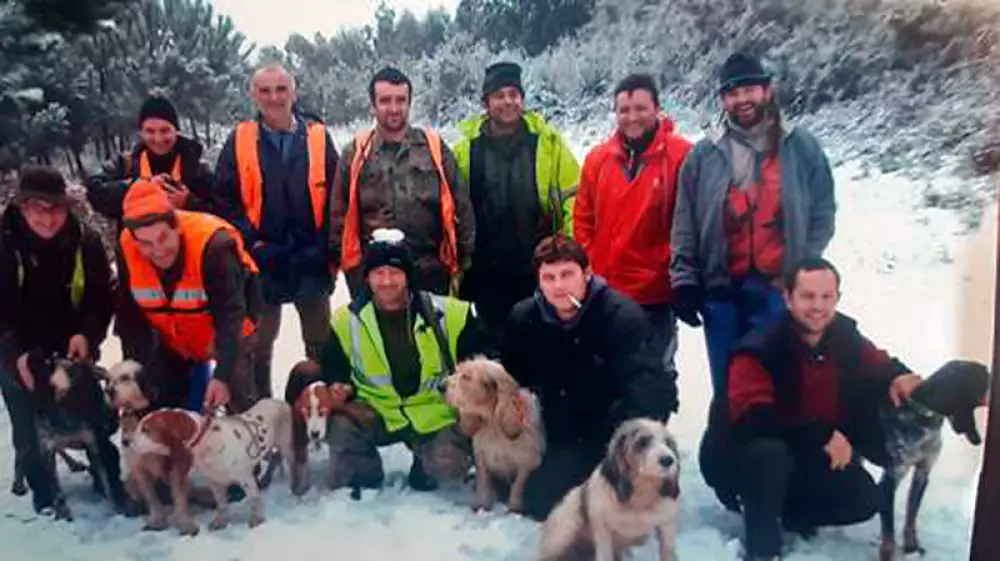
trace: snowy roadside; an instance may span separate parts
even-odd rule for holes
[[[30,501],[9,495],[13,458],[6,412],[0,415],[0,546],[3,560],[53,559],[83,561],[142,560],[274,560],[293,552],[356,560],[394,559],[404,553],[410,559],[499,561],[531,559],[538,536],[538,525],[516,517],[493,515],[476,518],[464,504],[470,494],[414,494],[404,487],[410,456],[402,446],[383,450],[390,484],[383,491],[366,493],[360,503],[352,502],[345,493],[314,487],[301,501],[290,496],[286,479],[280,477],[266,494],[269,521],[253,531],[246,530],[246,504],[234,508],[235,524],[217,534],[206,531],[210,513],[194,511],[203,533],[195,538],[179,538],[173,531],[157,534],[140,532],[142,520],[117,517],[91,493],[88,479],[79,474],[62,475],[78,520],[71,524],[38,519],[31,514]],[[843,310],[859,318],[863,331],[878,344],[897,354],[916,371],[926,374],[959,352],[979,358],[992,325],[988,305],[992,300],[992,250],[968,253],[965,246],[973,242],[991,243],[992,223],[977,236],[962,235],[963,226],[952,213],[918,207],[920,186],[899,176],[868,174],[849,164],[836,168],[839,207],[837,233],[828,255],[845,275]],[[682,326],[679,355],[681,411],[670,424],[682,447],[680,555],[682,559],[738,560],[741,519],[723,511],[697,471],[696,454],[709,397],[709,384],[702,334]],[[947,430],[943,457],[934,471],[920,520],[928,561],[967,560],[972,508],[980,453]],[[787,561],[818,561],[874,558],[878,533],[877,518],[847,529],[823,530],[815,541],[797,542]],[[274,363],[275,389],[280,395],[287,372],[302,353],[296,314],[292,308],[285,310]],[[579,157],[610,129],[603,122],[566,133]],[[105,359],[110,363],[120,355],[117,340],[105,344]],[[326,459],[313,460],[314,482],[323,482],[319,472]],[[334,305],[343,303],[347,292],[340,282]],[[655,559],[652,547],[646,547],[636,559]],[[902,512],[907,481],[896,506]]]

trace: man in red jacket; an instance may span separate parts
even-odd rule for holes
[[[876,513],[880,491],[859,460],[884,450],[877,413],[879,405],[887,399],[897,408],[923,380],[862,335],[854,320],[838,312],[840,277],[833,265],[820,258],[807,258],[785,275],[785,300],[789,311],[778,322],[752,332],[733,353],[729,368],[727,409],[714,410],[701,450],[702,468],[707,482],[719,492],[724,484],[732,484],[742,503],[747,557],[751,560],[776,560],[781,552],[781,524],[808,537],[819,526],[845,525],[865,521]],[[711,453],[714,465],[704,463]]]
[[[676,322],[671,306],[669,270],[671,228],[679,169],[692,145],[674,132],[674,123],[661,113],[657,87],[652,77],[644,74],[633,74],[623,79],[613,92],[618,129],[607,141],[593,149],[584,160],[574,214],[574,236],[585,248],[595,273],[605,278],[610,286],[638,302],[647,314],[656,334],[654,342],[669,374],[675,373],[673,357],[676,350]]]

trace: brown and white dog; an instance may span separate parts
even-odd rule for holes
[[[676,443],[664,424],[648,419],[633,419],[622,424],[613,435],[603,462],[583,484],[572,489],[550,514],[543,526],[540,550],[541,561],[619,561],[627,549],[645,543],[654,531],[658,540],[660,561],[677,561],[676,543],[679,485],[679,458]]]
[[[502,479],[511,486],[507,503],[510,510],[517,512],[523,510],[523,493],[529,475],[540,465],[545,449],[545,440],[539,404],[530,391],[521,388],[499,362],[478,356],[455,365],[455,372],[444,381],[446,401],[457,409],[463,431],[472,436],[476,469],[474,509],[490,509],[495,499],[494,479]]]
[[[203,415],[180,409],[164,409],[151,412],[139,421],[129,447],[138,455],[152,454],[167,458],[176,525],[182,534],[196,535],[198,528],[186,510],[190,472],[192,467],[206,478],[216,503],[216,515],[208,527],[212,530],[222,529],[229,524],[227,489],[232,484],[239,485],[251,502],[250,527],[255,527],[265,520],[264,506],[256,476],[266,470],[275,452],[285,462],[290,473],[292,492],[299,492],[294,462],[291,407],[282,400],[264,399],[242,414],[217,417]],[[150,507],[151,527],[155,522],[162,526],[163,508],[148,482],[140,481],[143,494]]]

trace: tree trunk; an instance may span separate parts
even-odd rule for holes
[[[71,152],[73,153],[73,157],[76,163],[79,175],[82,180],[86,180],[86,170],[84,169],[84,165],[82,161],[82,149],[75,149]]]
[[[189,125],[191,132],[192,137],[196,142],[199,141],[198,131],[197,127],[197,123],[193,117],[189,117]]]
[[[976,504],[970,557],[970,561],[994,561],[1000,558],[1000,511],[1000,384],[997,380],[997,375],[1000,370],[1000,266],[995,277],[994,293],[996,297],[994,308],[994,330],[991,387],[989,398],[988,424],[982,456],[982,463],[976,499]],[[1000,261],[1000,222],[998,228],[996,255]]]

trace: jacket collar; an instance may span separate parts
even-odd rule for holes
[[[572,330],[578,325],[591,306],[592,302],[601,297],[608,287],[606,280],[599,275],[593,274],[587,284],[586,293],[580,309],[574,318],[567,322],[560,319],[552,306],[545,298],[540,289],[536,289],[533,297],[535,305],[539,312],[544,323],[560,327],[565,330]]]
[[[656,134],[652,141],[646,149],[640,156],[648,158],[661,156],[662,154],[666,153],[669,135],[674,134],[675,123],[663,113],[660,117]],[[616,157],[622,159],[627,159],[627,152],[625,147],[626,139],[622,133],[616,130],[609,139],[608,143],[612,153]]]

